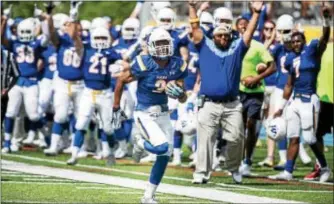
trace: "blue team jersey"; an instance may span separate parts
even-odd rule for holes
[[[115,51],[120,54],[125,54],[123,53],[127,52],[127,50],[137,42],[137,39],[131,40],[124,40],[123,37],[121,37],[116,41],[114,42],[112,46]]]
[[[275,72],[269,76],[264,79],[266,87],[267,86],[275,86],[277,82],[278,71],[278,67]],[[271,45],[269,48],[270,53],[271,51],[272,50],[275,48],[275,45]]]
[[[316,93],[317,76],[320,70],[321,58],[317,52],[319,40],[312,40],[309,45],[305,45],[302,50],[301,54],[296,54],[295,52],[291,52],[287,55],[286,60],[284,66],[288,70],[290,75],[293,75],[295,79],[294,86],[294,93],[307,94],[312,94]]]
[[[169,32],[171,36],[173,41],[174,51],[174,56],[180,57],[180,48],[183,46],[187,46],[188,42],[189,44],[188,32],[179,30],[171,30]]]
[[[234,39],[231,43],[228,49],[224,50],[218,49],[212,40],[206,37],[204,37],[201,42],[195,45],[199,52],[199,70],[201,78],[201,84],[200,93],[214,100],[223,100],[232,98],[236,97],[239,93],[239,88],[242,65],[243,58],[248,50],[248,48],[245,44],[242,38]]]
[[[47,45],[43,45],[43,41],[46,41],[45,36],[39,36],[37,39],[30,42],[21,42],[15,38],[10,39],[9,41],[9,45],[8,50],[14,54],[14,57],[18,66],[19,71],[21,77],[38,77],[38,70],[37,65],[38,59],[42,58],[42,54],[46,49]]]
[[[41,74],[43,75],[40,77],[44,78],[53,79],[53,75],[57,68],[57,55],[55,47],[53,45],[49,44],[47,48],[42,54],[44,67]]]
[[[74,42],[68,34],[60,31],[58,31],[59,40],[60,44],[58,49],[57,62],[58,76],[63,79],[73,81],[82,79],[83,75],[81,68],[82,61],[82,57],[77,54],[75,47]]]
[[[109,31],[110,31],[111,36],[113,40],[116,40],[121,37],[121,26],[119,25],[115,25],[117,26],[112,26]]]
[[[197,74],[199,67],[199,60],[198,51],[192,41],[188,45],[189,56],[188,67],[188,76],[187,76],[184,81],[186,91],[193,90],[194,86],[196,82]]]
[[[254,39],[258,41],[261,41],[261,33],[264,27],[265,22],[268,20],[267,11],[267,7],[265,4],[262,8],[258,22],[258,25],[254,33],[253,38]],[[248,13],[243,14],[242,17],[243,18],[247,19],[249,22],[251,19],[252,15],[253,14],[248,12]]]
[[[81,36],[82,42],[84,45],[90,44],[90,32],[85,30],[86,31],[83,31]]]
[[[104,49],[100,51],[97,50],[90,47],[91,48],[86,49],[84,55],[83,69],[84,75],[84,82],[86,87],[96,90],[101,90],[105,89],[110,88],[111,73],[110,72],[108,68],[110,64],[114,63],[117,59],[121,59],[121,56],[118,54],[112,49]]]
[[[187,70],[186,72],[187,65],[185,61],[178,57],[171,57],[167,66],[162,68],[156,63],[152,57],[148,55],[142,56],[138,55],[135,59],[131,64],[131,71],[133,75],[137,78],[138,82],[137,94],[138,104],[140,106],[163,105],[167,105],[168,98],[165,92],[166,85],[169,81],[183,79],[187,76]]]
[[[214,28],[212,24],[210,25],[202,25],[200,26],[205,36],[206,36],[211,39],[213,38],[213,32]]]
[[[277,74],[276,87],[281,89],[285,89],[284,88],[287,82],[288,76],[288,70],[285,69],[284,64],[285,63],[287,54],[290,52],[284,45],[280,44],[276,44],[270,51],[275,61],[277,70]]]

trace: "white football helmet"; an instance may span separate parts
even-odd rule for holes
[[[92,21],[91,26],[91,30],[95,30],[94,29],[99,27],[103,27],[107,29],[109,29],[108,23],[105,19],[101,17],[96,17],[98,18],[94,18]]]
[[[181,132],[186,135],[192,135],[196,133],[196,119],[195,115],[191,112],[185,114],[183,114],[179,120],[177,120],[175,129]]]
[[[174,11],[170,8],[164,8],[160,10],[158,14],[157,19],[158,26],[164,28],[166,30],[170,30],[174,28],[175,26],[176,15]]]
[[[111,38],[110,33],[107,28],[102,27],[98,27],[91,31],[90,40],[91,47],[95,49],[106,49],[110,47],[111,45]]]
[[[81,20],[80,23],[83,31],[84,30],[88,30],[89,31],[91,27],[91,22],[88,20]]]
[[[17,31],[18,40],[22,42],[30,42],[34,40],[35,36],[35,28],[33,20],[29,19],[25,19],[18,24]]]
[[[267,135],[271,138],[276,141],[283,139],[286,135],[287,131],[286,132],[287,125],[285,119],[282,117],[279,117],[272,119],[267,122],[266,131]]]
[[[123,39],[127,40],[131,40],[136,39],[139,37],[140,31],[140,21],[136,18],[127,18],[123,23],[122,27],[121,32]]]
[[[165,59],[172,56],[174,53],[174,48],[172,39],[170,35],[165,29],[161,28],[156,28],[151,34],[149,37],[148,46],[148,50],[150,55],[161,59]],[[162,45],[157,45],[157,41],[158,43],[160,41],[166,41],[169,43]]]
[[[155,21],[156,20],[157,22],[157,16],[160,10],[164,8],[169,8],[171,7],[171,3],[168,1],[160,2],[156,2],[152,1],[151,4],[151,14]]]
[[[63,27],[65,23],[69,21],[70,20],[68,15],[62,13],[58,13],[52,16],[55,29],[61,29],[61,30],[65,27]]]
[[[221,23],[222,20],[227,21],[226,24],[230,24],[231,28],[232,26],[233,16],[231,10],[225,7],[220,7],[216,9],[215,9],[213,17],[214,19],[214,27],[218,27]]]
[[[209,12],[203,11],[200,16],[200,23],[201,25],[206,24],[212,24],[214,23],[214,19],[213,17]]]
[[[291,41],[292,33],[293,30],[295,26],[294,24],[294,20],[292,16],[287,14],[283,14],[285,15],[282,15],[278,18],[276,26],[277,32],[278,35],[282,37],[281,38],[283,42],[287,42]]]

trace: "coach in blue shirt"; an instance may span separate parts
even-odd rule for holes
[[[200,27],[198,18],[196,14],[196,1],[189,0],[189,14],[192,31],[191,35],[194,43],[199,52],[199,59],[201,83],[200,94],[200,98],[203,99],[203,104],[199,104],[197,132],[197,162],[193,183],[205,183],[209,180],[212,169],[213,153],[213,149],[217,133],[221,128],[223,137],[227,142],[226,153],[226,164],[228,169],[232,174],[233,180],[237,183],[242,183],[242,177],[238,170],[242,157],[244,138],[244,130],[242,116],[242,105],[238,98],[242,61],[250,45],[260,14],[264,2],[256,2],[252,3],[253,14],[246,31],[242,37],[236,39],[232,38],[232,27],[228,24],[223,24],[214,29],[212,40],[206,37]]]

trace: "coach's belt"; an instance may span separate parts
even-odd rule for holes
[[[237,97],[235,96],[231,97],[227,97],[223,99],[213,99],[206,97],[205,96],[204,101],[207,101],[215,103],[229,103],[234,101],[237,100]]]
[[[294,98],[299,98],[302,102],[307,103],[311,102],[312,94],[308,94],[294,93],[294,97],[292,98],[296,99]]]

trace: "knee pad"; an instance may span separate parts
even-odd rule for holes
[[[58,111],[57,113],[57,110],[54,116],[54,121],[58,123],[63,123],[67,122],[67,115],[69,114],[65,113],[61,113]]]
[[[303,138],[305,143],[309,144],[310,145],[315,144],[317,140],[313,130],[313,128],[309,128],[307,129],[303,129],[302,132]]]
[[[106,134],[111,135],[113,133],[113,129],[111,123],[106,125],[105,123],[103,126],[103,130]]]
[[[37,112],[29,115],[28,114],[29,119],[34,122],[38,121],[40,118],[40,116]]]
[[[89,119],[86,117],[84,118],[79,118],[76,123],[75,125],[75,129],[78,130],[85,130],[88,126]]]

